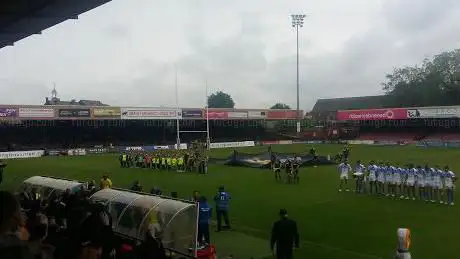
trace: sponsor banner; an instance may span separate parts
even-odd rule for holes
[[[179,149],[184,150],[182,149],[187,149],[188,147],[189,146],[185,143],[181,143],[180,145],[179,143]],[[173,145],[168,146],[171,148],[169,149],[177,149],[177,144]]]
[[[93,117],[120,117],[121,115],[121,111],[120,107],[106,107],[102,108],[93,108],[92,111]]]
[[[149,146],[137,146],[123,147],[119,147],[119,151],[122,152],[141,152],[139,151],[151,152],[155,150],[166,149],[177,149],[177,144],[173,145],[169,145]],[[182,143],[179,145],[179,149],[187,149],[187,147],[188,147],[186,143]]]
[[[45,153],[45,155],[50,156],[58,156],[62,153],[61,152],[60,150],[47,150]]]
[[[130,120],[165,120],[182,119],[182,110],[178,109],[168,108],[121,108],[121,119]]]
[[[299,141],[295,140],[291,142],[294,144],[308,144],[308,141]]]
[[[421,147],[442,147],[446,146],[444,142],[440,140],[422,140],[424,141],[420,141],[416,142],[416,146]]]
[[[141,146],[132,146],[124,147],[122,146],[118,149],[120,149],[120,152],[131,151],[145,151],[145,147]],[[153,147],[152,148],[153,150]]]
[[[41,119],[39,118],[46,119],[51,119],[55,117],[55,110],[51,108],[19,108],[19,117],[22,118],[30,118]]]
[[[440,107],[420,108],[415,108],[407,109],[407,118],[460,118],[460,107],[456,106],[446,107],[448,106],[444,107]]]
[[[18,109],[14,108],[0,108],[0,118],[6,118],[17,117],[18,113]]]
[[[401,142],[395,141],[374,141],[373,145],[400,145]]]
[[[291,140],[279,140],[277,141],[262,141],[262,145],[285,145],[291,144],[295,143]]]
[[[346,142],[349,144],[354,145],[372,145],[376,142],[373,140],[350,140]]]
[[[202,110],[182,110],[182,117],[185,118],[202,118]]]
[[[262,145],[274,145],[279,144],[279,141],[262,141],[262,143],[261,141]]]
[[[251,119],[266,119],[267,117],[267,111],[248,111],[248,118]]]
[[[228,118],[231,119],[247,119],[248,117],[248,113],[246,112],[228,112]]]
[[[228,119],[228,112],[224,111],[214,111],[208,110],[206,116],[206,111],[203,112],[203,118],[206,119],[206,118],[213,119]]]
[[[69,149],[67,152],[69,156],[81,156],[86,155],[86,151],[87,150],[79,148],[81,149]]]
[[[297,117],[297,111],[295,110],[269,110],[267,113],[267,118],[270,119],[296,119]],[[299,111],[300,113],[303,111]]]
[[[58,117],[63,118],[87,118],[91,116],[91,114],[90,109],[59,109],[58,112]]]
[[[377,109],[355,110],[345,110],[337,111],[337,117],[336,115],[337,120],[344,121],[350,120],[354,121],[365,120],[394,120],[407,119],[407,109],[403,108],[391,108],[387,109]]]
[[[86,149],[86,153],[89,154],[102,154],[107,153],[110,151],[106,148],[95,148],[97,147],[93,148]]]
[[[210,143],[210,147],[211,149],[222,148],[227,148],[246,147],[250,147],[255,146],[255,145],[254,141],[244,141],[240,142],[226,142]]]
[[[154,146],[154,149],[157,150],[166,150],[174,148],[174,147],[173,145],[169,146],[168,145],[165,145],[161,146]]]
[[[45,151],[43,150],[35,150],[33,151],[20,151],[4,152],[0,152],[0,159],[14,159],[29,158],[40,157],[44,155]]]

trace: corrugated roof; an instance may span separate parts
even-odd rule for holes
[[[43,30],[70,19],[77,19],[79,15],[106,3],[112,1],[110,0],[27,0],[2,0],[0,3],[0,48],[7,46],[12,46],[15,42],[35,34],[40,34]]]
[[[380,108],[385,108],[390,107],[387,100],[387,96],[383,95],[375,96],[351,97],[342,98],[324,99],[318,99],[311,112],[334,112],[340,110],[365,109]]]

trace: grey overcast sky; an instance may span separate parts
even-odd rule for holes
[[[399,66],[415,64],[439,52],[456,48],[460,46],[460,0],[312,0],[308,1],[298,0],[116,0],[82,15],[77,20],[70,20],[21,41],[14,46],[0,49],[0,104],[41,104],[56,82],[60,99],[97,99],[112,105],[129,106],[175,106],[174,71],[178,70],[179,102],[181,107],[204,107],[206,77],[210,92],[221,90],[231,94],[238,108],[265,108],[280,101],[295,107],[295,35],[290,18],[290,13],[304,13],[308,15],[300,34],[301,108],[310,110],[318,98],[372,95],[381,94],[381,83],[386,73]]]

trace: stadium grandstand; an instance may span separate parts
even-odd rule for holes
[[[432,107],[393,107],[387,95],[325,99],[319,99],[304,119],[300,136],[291,133],[296,130],[297,111],[276,109],[252,109],[136,107],[111,106],[98,100],[78,100],[62,101],[58,96],[57,89],[53,89],[50,97],[46,98],[43,105],[0,105],[0,154],[5,154],[5,158],[27,158],[34,157],[88,154],[115,154],[92,169],[111,171],[125,170],[108,164],[129,151],[147,151],[146,146],[156,150],[180,149],[182,145],[189,147],[201,141],[214,144],[222,143],[224,148],[251,147],[274,144],[307,144],[334,143],[392,145],[415,144],[419,146],[460,147],[460,106]],[[62,249],[54,252],[56,258],[81,258],[119,258],[140,259],[173,258],[215,258],[215,247],[210,248],[209,254],[199,257],[198,253],[206,249],[198,244],[198,204],[196,199],[181,200],[176,197],[166,197],[153,188],[149,195],[141,191],[112,188],[112,183],[105,174],[101,179],[101,185],[97,192],[93,182],[82,182],[51,177],[35,176],[25,179],[23,189],[19,194],[21,204],[15,204],[5,191],[0,191],[0,203],[9,205],[11,222],[19,221],[19,213],[26,215],[27,222],[17,222],[13,234],[27,240],[19,230],[29,229],[35,241],[48,238],[48,225],[56,227],[52,242]],[[69,19],[77,19],[78,15],[104,4],[110,0],[17,0],[7,0],[0,3],[0,48],[11,46],[16,42]],[[349,253],[351,258],[382,258],[308,241],[311,250],[318,246],[330,253]],[[41,207],[45,205],[56,204],[53,221],[49,221]],[[334,202],[333,198],[315,202],[315,209],[307,212],[311,214]],[[15,256],[9,257],[0,250],[1,258],[32,258]],[[336,221],[337,217],[330,209],[325,218],[332,215]],[[269,243],[262,240],[262,245],[266,250]],[[325,228],[315,234],[328,233]],[[262,233],[248,228],[243,231]],[[9,246],[0,242],[0,249]],[[222,184],[214,178],[212,184]],[[298,196],[305,197],[305,189]],[[159,230],[159,224],[168,228]],[[127,170],[147,169],[134,167]],[[233,239],[229,238],[226,243],[233,243]],[[45,254],[50,251],[44,250],[38,254]],[[94,204],[104,203],[103,208]],[[404,244],[409,243],[405,234]],[[148,175],[144,172],[132,175]],[[41,187],[42,193],[37,191],[37,186]],[[250,195],[258,191],[250,189]],[[248,250],[252,250],[251,245],[246,244]],[[48,199],[45,203],[40,195]],[[0,162],[0,170],[5,166]],[[340,258],[335,255],[327,258]]]

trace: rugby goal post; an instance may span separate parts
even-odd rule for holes
[[[207,78],[205,81],[206,92],[205,90],[205,101],[206,123],[206,130],[185,130],[181,131],[180,128],[180,121],[179,116],[176,116],[176,149],[180,149],[181,140],[180,135],[181,137],[181,133],[206,133],[206,149],[210,151],[210,140],[209,127],[208,96],[208,89]],[[175,85],[176,105],[176,109],[179,110],[179,103],[178,82],[178,76],[177,67],[175,70]]]

